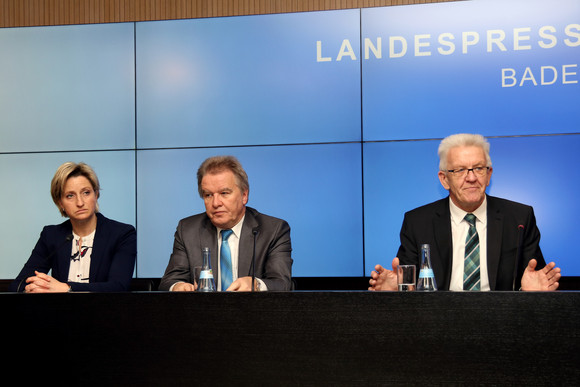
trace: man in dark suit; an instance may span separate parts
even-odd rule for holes
[[[518,203],[486,195],[485,191],[490,182],[493,170],[489,153],[489,143],[480,135],[458,134],[444,138],[439,147],[440,169],[438,176],[443,187],[449,191],[449,197],[418,208],[406,213],[400,233],[401,244],[396,257],[392,263],[392,271],[377,265],[371,275],[369,290],[397,290],[396,267],[400,264],[420,266],[420,249],[422,244],[429,244],[431,248],[431,263],[438,290],[556,290],[561,270],[552,262],[546,266],[539,244],[540,237],[532,207]]]
[[[179,222],[175,235],[173,251],[168,265],[159,287],[160,290],[183,291],[193,291],[197,289],[194,279],[194,267],[202,265],[203,257],[202,249],[209,246],[211,253],[211,263],[217,288],[221,290],[236,291],[252,291],[252,259],[255,250],[255,278],[254,289],[263,290],[291,290],[291,269],[292,263],[291,252],[290,227],[284,220],[262,214],[246,205],[248,201],[249,189],[248,177],[238,160],[231,156],[216,156],[203,161],[197,173],[199,195],[204,201],[206,212],[183,219]],[[228,242],[224,248],[224,238]]]

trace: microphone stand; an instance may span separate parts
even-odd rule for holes
[[[252,260],[251,267],[251,273],[252,279],[251,286],[252,292],[254,292],[256,287],[255,284],[255,261],[256,241],[256,237],[258,233],[258,229],[257,228],[252,231],[254,239],[253,248]]]
[[[518,268],[521,260],[520,258],[522,251],[522,244],[523,240],[522,239],[523,235],[522,232],[524,228],[522,224],[518,225],[518,234],[517,247],[514,267],[513,282],[513,290],[516,291],[516,285],[518,273]],[[521,286],[521,281],[520,283],[520,288]]]

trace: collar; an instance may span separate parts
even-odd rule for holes
[[[83,237],[81,237],[78,235],[73,231],[73,235],[74,239],[78,241],[78,240],[82,239],[83,240],[83,244],[87,244],[85,242],[91,241],[91,246],[94,239],[95,233],[96,233],[96,229],[89,234]]]
[[[239,239],[241,235],[241,232],[243,224],[245,218],[245,214],[244,214],[240,221],[233,227],[230,229],[232,230],[234,235]],[[216,227],[217,228],[218,236],[222,237],[221,236],[221,232],[223,229]]]
[[[464,220],[465,214],[469,213],[456,206],[453,202],[449,196],[449,200],[451,219],[452,223],[456,226],[460,224]],[[476,221],[479,221],[485,224],[487,221],[487,194],[482,203],[476,210],[472,212],[476,217]]]

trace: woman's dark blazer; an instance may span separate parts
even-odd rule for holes
[[[91,256],[89,283],[68,282],[68,277],[71,257],[72,237],[72,227],[70,219],[58,225],[44,226],[39,239],[30,257],[22,270],[10,286],[9,290],[15,292],[24,292],[27,277],[34,276],[34,270],[49,274],[54,278],[71,286],[71,291],[115,292],[129,290],[136,260],[136,231],[133,226],[115,221],[108,218],[97,212],[97,224]]]

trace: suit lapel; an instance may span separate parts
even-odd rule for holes
[[[501,247],[503,231],[503,216],[495,204],[496,204],[492,197],[488,196],[487,200],[487,265],[488,277],[490,285],[490,290],[494,290],[496,288],[497,276],[501,251]]]
[[[109,231],[106,226],[103,217],[100,213],[97,213],[97,224],[95,233],[93,241],[93,247],[91,251],[91,257],[89,279],[90,283],[97,282],[97,275],[103,262],[104,252],[106,248],[105,244],[109,241],[108,232]]]
[[[199,265],[203,265],[203,255],[202,250],[205,246],[210,248],[210,258],[212,270],[217,287],[218,283],[218,279],[220,274],[219,270],[218,259],[218,252],[219,250],[217,240],[217,230],[206,215],[203,225],[199,231],[200,235],[199,236],[200,245],[198,251],[193,254],[195,256],[199,256]]]
[[[238,267],[238,277],[242,277],[250,275],[251,263],[252,261],[254,242],[253,230],[259,225],[251,209],[247,208],[246,209],[245,217],[241,233],[239,244]],[[260,267],[258,263],[256,263],[256,267]],[[256,238],[260,238],[258,234]]]
[[[451,254],[452,241],[451,234],[451,226],[449,204],[449,198],[442,200],[442,206],[436,209],[435,216],[433,219],[433,224],[437,253],[440,263],[437,265],[442,269],[434,271],[440,273],[439,278],[435,278],[440,289],[449,289],[452,265]],[[432,265],[436,268],[437,263],[432,261]],[[443,278],[445,279],[445,283],[441,283]]]
[[[64,245],[60,247],[57,253],[56,259],[58,260],[57,265],[60,275],[66,282],[68,279],[70,269],[70,265],[72,245],[74,238],[68,243],[64,243]],[[58,237],[59,241],[62,240],[63,242],[59,242],[59,245],[65,241],[67,236],[72,235],[72,226],[69,221],[65,222],[65,227],[63,228],[62,235]]]

